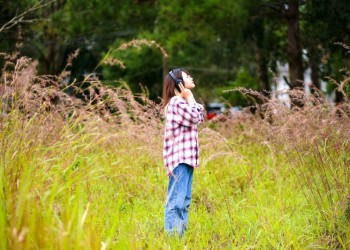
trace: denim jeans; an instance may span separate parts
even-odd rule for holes
[[[172,175],[170,175],[169,184],[167,193],[167,197],[165,209],[165,231],[172,235],[176,234],[180,236],[183,236],[185,230],[187,230],[188,224],[188,211],[190,204],[192,196],[193,167],[183,163],[180,163],[174,170]]]

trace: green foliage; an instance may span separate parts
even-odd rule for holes
[[[84,1],[80,0],[55,1],[27,14],[24,20],[33,20],[14,25],[11,29],[1,33],[0,52],[12,52],[16,50],[16,42],[23,44],[19,52],[38,61],[38,69],[41,74],[57,74],[66,69],[71,70],[71,81],[81,81],[84,74],[95,73],[112,84],[122,79],[127,82],[136,93],[140,91],[139,83],[146,86],[152,99],[158,101],[161,91],[164,72],[174,67],[186,67],[195,77],[199,93],[205,102],[217,99],[212,89],[228,86],[231,82],[238,82],[234,77],[242,67],[260,81],[255,81],[256,89],[270,89],[271,80],[266,77],[268,67],[276,72],[276,62],[287,62],[287,49],[286,3],[274,0],[241,0],[237,1],[225,0],[207,0],[200,4],[194,0],[181,1],[159,0],[135,1],[123,0],[119,1],[105,0]],[[321,1],[302,1],[300,7],[300,22],[303,47],[307,53],[304,63],[305,68],[312,60],[316,64],[315,68],[321,79],[336,75],[340,68],[336,67],[338,61],[345,62],[347,53],[341,53],[338,59],[339,48],[333,44],[339,42],[346,43],[349,39],[349,6],[346,0],[335,1],[323,0]],[[144,39],[155,40],[169,53],[168,64],[163,65],[163,61],[157,52],[149,49],[118,54],[113,55],[126,62],[127,68],[122,70],[116,67],[100,67],[96,68],[109,50],[133,39]],[[35,0],[1,1],[2,13],[0,26],[41,1]],[[68,57],[78,48],[81,52],[73,61],[70,67],[66,67]],[[263,78],[266,82],[266,86],[258,86]],[[236,102],[243,101],[237,98]]]
[[[216,86],[225,84],[235,70],[235,64],[238,63],[239,51],[235,45],[240,40],[242,23],[244,19],[245,15],[244,9],[240,8],[240,1],[207,1],[203,4],[199,4],[195,1],[185,1],[180,3],[172,1],[161,1],[160,8],[154,33],[154,38],[164,45],[170,55],[169,64],[170,67],[182,66],[188,68],[195,75],[197,83],[208,90]]]
[[[158,49],[145,46],[132,48],[124,50],[110,50],[114,51],[109,55],[110,60],[116,59],[124,64],[122,68],[121,65],[117,64],[112,65],[102,64],[102,71],[105,82],[115,86],[122,86],[125,81],[134,93],[141,93],[146,88],[151,95],[147,96],[153,100],[161,101],[157,98],[162,96],[162,84],[158,84],[162,81],[162,69],[163,55]],[[116,82],[116,80],[121,80],[121,82]],[[120,45],[113,48],[118,47],[123,44],[119,44]]]
[[[234,81],[228,82],[230,83],[226,86],[218,89],[218,96],[228,104],[231,106],[239,106],[244,107],[249,106],[253,104],[253,100],[247,99],[247,95],[244,95],[238,91],[234,91],[235,88],[243,88],[256,90],[257,86],[256,82],[258,81],[255,77],[243,68],[241,68],[237,73]]]

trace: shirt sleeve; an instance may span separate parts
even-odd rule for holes
[[[203,123],[204,121],[204,109],[203,105],[196,103],[196,105],[197,109],[200,114],[200,119],[199,123]]]
[[[187,103],[184,99],[180,98],[178,98],[174,103],[176,115],[175,116],[175,122],[184,126],[190,127],[195,125],[204,121],[203,108],[203,106],[197,103]]]

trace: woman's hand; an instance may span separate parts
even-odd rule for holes
[[[182,97],[188,101],[190,103],[196,102],[195,101],[194,97],[190,89],[185,88],[182,83],[179,83],[179,87],[181,91],[181,97]]]

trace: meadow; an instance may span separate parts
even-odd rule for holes
[[[299,93],[295,95],[305,104],[303,108],[288,109],[275,99],[264,102],[255,114],[243,111],[236,116],[224,115],[218,119],[207,121],[200,126],[200,167],[194,171],[193,200],[190,208],[189,229],[182,239],[168,237],[163,231],[163,216],[167,183],[167,178],[162,159],[163,127],[164,123],[160,106],[152,102],[143,94],[133,95],[127,87],[115,88],[105,86],[96,79],[86,79],[91,85],[82,91],[83,98],[78,100],[65,93],[60,85],[63,76],[38,76],[35,71],[35,63],[27,58],[19,58],[6,66],[1,80],[0,137],[0,249],[350,249],[350,243],[350,167],[350,104],[348,100],[335,108],[322,95],[312,96]]]

